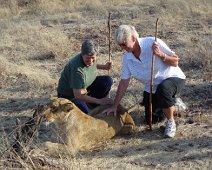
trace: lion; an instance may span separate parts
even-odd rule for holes
[[[63,153],[67,152],[74,156],[78,151],[84,151],[89,150],[94,147],[97,143],[103,142],[112,138],[118,134],[124,134],[132,132],[135,126],[133,119],[121,105],[118,108],[116,118],[112,115],[106,116],[102,112],[111,105],[105,105],[99,106],[94,109],[88,114],[83,113],[76,105],[69,100],[63,98],[51,97],[51,104],[49,108],[43,113],[43,120],[44,120],[50,123],[54,122],[57,128],[57,132],[60,136],[60,141],[56,143],[50,141],[46,142],[42,145],[48,152],[55,154],[59,152]]]

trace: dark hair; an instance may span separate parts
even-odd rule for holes
[[[92,40],[88,39],[87,39],[82,43],[81,50],[81,55],[89,55],[89,56],[93,55],[98,54],[98,44]]]

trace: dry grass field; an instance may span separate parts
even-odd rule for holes
[[[0,130],[0,169],[100,169],[194,169],[211,169],[212,159],[212,44],[212,0],[157,0],[110,0],[106,1],[100,0],[53,0],[49,1],[43,0],[0,0]],[[154,36],[156,18],[159,18],[158,31],[158,37],[164,40],[180,57],[180,66],[187,76],[186,85],[182,92],[181,97],[188,107],[187,111],[182,112],[180,117],[176,117],[178,128],[175,139],[165,139],[161,130],[163,123],[153,125],[153,131],[149,131],[144,122],[144,108],[140,107],[133,109],[130,113],[136,122],[136,130],[131,135],[119,136],[101,144],[88,152],[79,153],[73,158],[63,155],[59,158],[51,157],[44,153],[37,155],[29,152],[26,159],[12,156],[10,149],[16,130],[16,118],[19,118],[22,123],[31,117],[36,106],[48,103],[50,96],[56,95],[56,88],[60,73],[68,59],[79,52],[81,43],[85,38],[92,38],[100,43],[100,55],[97,62],[102,63],[108,61],[108,34],[107,21],[109,10],[111,13],[112,35],[116,27],[122,24],[130,24],[135,26],[141,37],[148,36]],[[114,80],[114,84],[111,91],[111,97],[114,98],[120,76],[121,64],[123,51],[115,44],[112,37],[112,58],[114,66],[110,73]],[[142,100],[143,86],[132,78],[128,91],[121,102],[129,109]],[[49,133],[46,127],[41,126],[39,136]],[[42,139],[38,137],[33,142],[33,146]],[[102,71],[98,74],[108,74],[107,71]],[[36,158],[44,161],[35,162]]]

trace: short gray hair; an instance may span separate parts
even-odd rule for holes
[[[98,53],[98,45],[95,41],[88,39],[86,39],[82,44],[81,49],[81,53],[82,57],[84,55],[88,55],[90,56],[99,54]]]
[[[115,33],[115,39],[118,44],[121,44],[125,42],[128,43],[132,36],[136,38],[139,38],[139,35],[136,30],[134,26],[128,25],[120,25],[117,29]]]

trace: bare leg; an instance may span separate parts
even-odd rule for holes
[[[171,106],[171,107],[164,109],[163,110],[166,115],[167,119],[168,119],[166,123],[166,127],[164,133],[165,136],[167,137],[171,137],[171,138],[175,136],[176,130],[176,125],[174,120],[174,116],[175,106]]]
[[[167,119],[173,121],[174,119],[174,113],[176,109],[175,106],[172,106],[168,108],[164,108],[163,111],[166,115]]]

